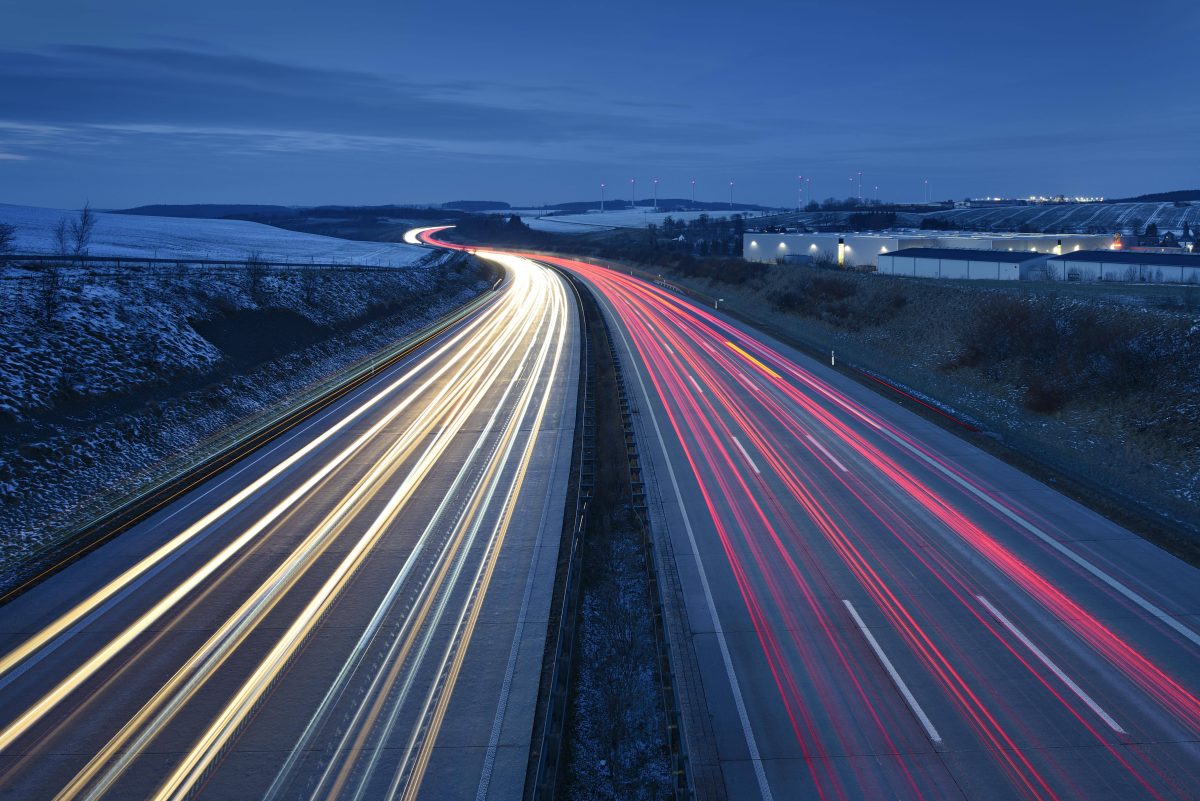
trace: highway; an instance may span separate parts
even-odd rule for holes
[[[632,393],[655,534],[677,594],[681,636],[673,644],[676,665],[695,664],[700,680],[689,683],[677,667],[693,781],[698,799],[1198,799],[1200,788],[1200,572],[1066,497],[823,365],[666,288],[590,263],[529,252],[526,256],[571,271],[592,287],[609,319]]]
[[[578,310],[562,278],[544,267],[501,254],[480,254],[504,267],[506,278],[484,306],[301,425],[0,608],[0,797],[15,799],[511,799],[522,794],[572,452],[580,345]]]
[[[969,444],[805,356],[659,286],[588,263],[541,256],[590,283],[608,314],[637,404],[636,418],[660,547],[673,561],[689,641],[675,647],[694,651],[702,681],[683,700],[711,715],[712,744],[686,725],[698,797],[782,799],[1200,799],[1200,572]]]

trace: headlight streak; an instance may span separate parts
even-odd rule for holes
[[[336,434],[377,406],[410,380],[409,375],[418,374],[450,353],[452,362],[445,365],[393,411],[389,421],[414,402],[416,396],[427,390],[463,356],[462,351],[455,353],[455,348],[482,327],[485,332],[501,322],[481,316],[422,359],[398,379],[361,404],[328,429],[211,512],[147,556],[14,649],[0,658],[0,689],[4,688],[22,670],[42,659],[57,645],[110,608],[123,592],[132,588],[207,530],[313,452]],[[370,437],[364,435],[326,464],[322,478],[353,455]],[[262,520],[263,526],[283,513],[289,504],[281,504]],[[12,739],[0,733],[0,752],[6,748]],[[387,424],[381,420],[369,433],[376,433]],[[297,499],[303,493],[293,493]]]
[[[737,549],[749,547],[780,613],[789,618],[788,602],[765,565],[782,560],[803,597],[812,598],[804,578],[754,498],[760,494],[773,504],[769,482],[751,490],[743,477],[746,462],[731,456],[724,444],[744,433],[748,446],[761,453],[772,478],[782,481],[790,497],[800,503],[885,615],[992,749],[1015,784],[1031,797],[1054,798],[1059,794],[1006,732],[1005,726],[952,663],[967,656],[946,657],[889,585],[887,564],[871,567],[878,558],[868,544],[825,512],[833,507],[795,473],[796,463],[781,451],[737,392],[729,391],[728,376],[755,393],[755,401],[799,443],[810,442],[845,489],[853,494],[901,543],[1039,683],[1152,797],[1173,784],[1144,754],[1122,750],[1096,728],[1008,636],[982,615],[973,595],[978,589],[926,534],[900,522],[906,514],[863,482],[883,478],[882,484],[935,521],[940,531],[952,533],[1048,610],[1192,732],[1200,729],[1200,710],[1193,695],[1038,573],[808,394],[807,390],[877,433],[913,441],[809,373],[710,314],[621,273],[566,259],[546,259],[583,275],[599,289],[629,331],[695,474],[785,703],[802,746],[821,744],[801,704],[752,583],[746,577]],[[874,471],[871,475],[851,475],[814,434],[826,432]],[[705,340],[725,344],[773,390],[764,395],[736,364],[719,356]],[[819,793],[845,794],[835,777],[813,777]],[[776,546],[769,557],[754,542],[760,532]],[[809,429],[799,423],[794,410],[801,410],[819,426]],[[829,624],[818,603],[809,601],[823,627]],[[1143,770],[1156,775],[1158,787],[1152,787]],[[1069,778],[1056,774],[1056,784],[1071,786]],[[725,425],[722,415],[728,415],[736,425]],[[732,514],[732,530],[722,520]],[[690,452],[694,440],[700,452]]]
[[[0,658],[0,681],[12,684],[59,646],[125,602],[210,533],[237,520],[234,515],[287,471],[305,465],[298,488],[244,526],[132,617],[133,622],[114,629],[60,680],[0,731],[0,749],[8,750],[56,707],[87,685],[90,694],[68,720],[93,703],[92,693],[114,687],[186,615],[197,611],[235,566],[241,566],[277,528],[407,412],[405,427],[337,497],[319,522],[290,547],[277,567],[207,638],[59,792],[55,799],[94,799],[120,791],[135,763],[199,696],[218,674],[229,677],[227,664],[273,612],[292,615],[265,655],[248,670],[155,792],[155,799],[183,799],[199,790],[362,567],[436,464],[444,464],[449,443],[469,433],[474,446],[373,613],[267,794],[285,793],[306,748],[338,703],[361,704],[351,734],[377,747],[340,754],[330,765],[342,773],[327,789],[330,797],[364,797],[377,770],[364,761],[400,734],[398,716],[420,671],[433,676],[387,793],[412,797],[421,786],[521,493],[553,390],[560,382],[571,316],[563,281],[547,269],[504,254],[480,253],[504,266],[509,276],[495,301],[404,368],[401,376],[339,416],[314,439]],[[381,626],[390,617],[402,622],[382,672],[365,699],[345,693],[350,676],[362,675],[367,654],[377,652]],[[318,588],[304,589],[299,612],[288,612],[302,580],[352,533],[355,541]],[[316,450],[370,412],[375,416],[349,446],[325,457]],[[485,398],[496,404],[482,430],[465,429]],[[377,496],[398,480],[399,484],[376,515]],[[65,734],[61,718],[37,738]],[[369,511],[374,518],[360,535],[354,520]],[[418,560],[434,566],[414,587]],[[449,625],[456,633],[442,645],[433,637]],[[396,605],[414,591],[412,612]],[[9,764],[26,765],[38,752],[32,751]]]
[[[241,607],[126,726],[59,795],[59,799],[71,798],[92,780],[105,761],[119,753],[119,758],[83,798],[92,801],[112,786],[124,770],[173,717],[203,682],[207,681],[293,585],[338,536],[381,487],[439,424],[449,433],[458,430],[472,412],[481,395],[472,390],[481,379],[477,376],[490,361],[481,360],[463,375],[462,380],[445,385],[414,422],[263,585]],[[450,435],[436,438],[396,493],[406,503],[425,472],[447,446]],[[503,357],[493,363],[503,364]]]
[[[416,561],[410,558],[397,575],[334,681],[303,732],[265,796],[265,801],[277,798],[304,756],[317,732],[327,719],[335,703],[342,697],[354,671],[358,669],[366,657],[367,647],[380,630],[387,614],[396,602],[401,590]],[[451,486],[414,547],[414,555],[422,551],[436,530],[442,525],[451,503],[457,496],[474,470],[474,465],[505,403],[508,393],[514,385],[510,383]],[[414,624],[414,617],[410,615],[405,618],[383,663],[397,665],[404,661],[404,653],[397,654],[397,647],[410,641],[401,639]],[[459,540],[448,538],[436,562],[446,564],[449,551]],[[430,574],[417,596],[431,598],[430,589],[434,584],[434,576]],[[460,530],[468,518],[465,507],[451,526],[452,531]],[[368,697],[378,693],[373,687],[368,692]],[[477,493],[482,478],[476,481],[476,489],[472,494]],[[360,728],[352,723],[347,731]]]
[[[419,475],[409,475],[405,483],[314,596],[296,619],[206,731],[163,783],[153,797],[158,801],[186,799],[194,787],[206,777],[210,765],[219,757],[228,742],[312,630],[330,604],[336,599],[354,572],[384,531],[426,471],[433,466],[449,438],[439,437],[423,457]],[[430,726],[422,735],[436,740],[436,727]],[[453,688],[453,682],[449,682],[444,690],[448,697]],[[524,326],[516,326],[513,336],[518,338]],[[528,393],[535,384],[531,383],[525,388]],[[478,605],[472,613],[478,615]]]
[[[0,751],[7,750],[13,742],[104,665],[250,543],[273,522],[336,468],[349,459],[445,375],[470,349],[465,347],[449,355],[443,366],[339,454],[328,461],[295,491],[179,584],[84,663],[0,732]],[[36,634],[0,661],[0,667],[16,665],[31,654],[45,655],[39,649],[79,630],[98,609],[105,609],[115,596],[229,512],[265,486],[338,431],[352,423],[405,383],[402,377],[360,406],[318,437],[161,547]],[[437,350],[438,354],[460,340],[461,334]],[[502,318],[484,327],[484,333],[500,322]],[[420,364],[426,367],[433,359],[432,355]]]

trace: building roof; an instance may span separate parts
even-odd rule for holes
[[[1096,262],[1144,265],[1184,266],[1200,268],[1200,254],[1176,254],[1151,252],[1102,250],[1100,251],[1077,251],[1054,257],[1056,261],[1073,262]]]
[[[1045,258],[1047,254],[1028,251],[1005,251],[987,249],[949,248],[933,248],[916,247],[901,249],[884,254],[879,254],[879,258],[890,257],[904,257],[935,258],[945,260],[1016,263],[1017,264],[1032,260]]]

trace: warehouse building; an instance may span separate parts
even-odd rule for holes
[[[1050,254],[1041,254],[1027,250],[1022,251],[971,249],[908,248],[878,256],[877,271],[881,274],[916,277],[982,280],[1025,280],[1042,277],[1046,262],[1051,258]]]
[[[1200,255],[1181,253],[1163,253],[1128,251],[1081,251],[1053,257],[1046,262],[1052,276],[1069,280],[1200,284]]]
[[[743,256],[748,261],[772,263],[798,263],[827,262],[849,267],[878,266],[878,256],[909,248],[941,248],[1055,254],[1112,247],[1113,236],[1050,234],[1014,234],[924,231],[887,231],[875,233],[808,234],[751,232],[744,235]]]

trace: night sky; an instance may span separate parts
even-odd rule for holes
[[[699,199],[726,200],[731,179],[739,201],[794,206],[798,173],[810,176],[817,197],[854,195],[849,176],[863,170],[864,194],[891,200],[920,200],[927,177],[937,198],[1058,193],[1111,196],[1200,186],[1200,4],[1193,0],[1047,0],[1000,3],[940,2],[510,2],[208,0],[184,4],[170,0],[0,0],[0,203],[112,207],[161,202],[378,203],[487,198],[526,204],[595,198],[605,180],[611,196],[628,197],[629,177],[637,176],[640,198],[660,176],[660,196],[687,196],[694,177]]]

